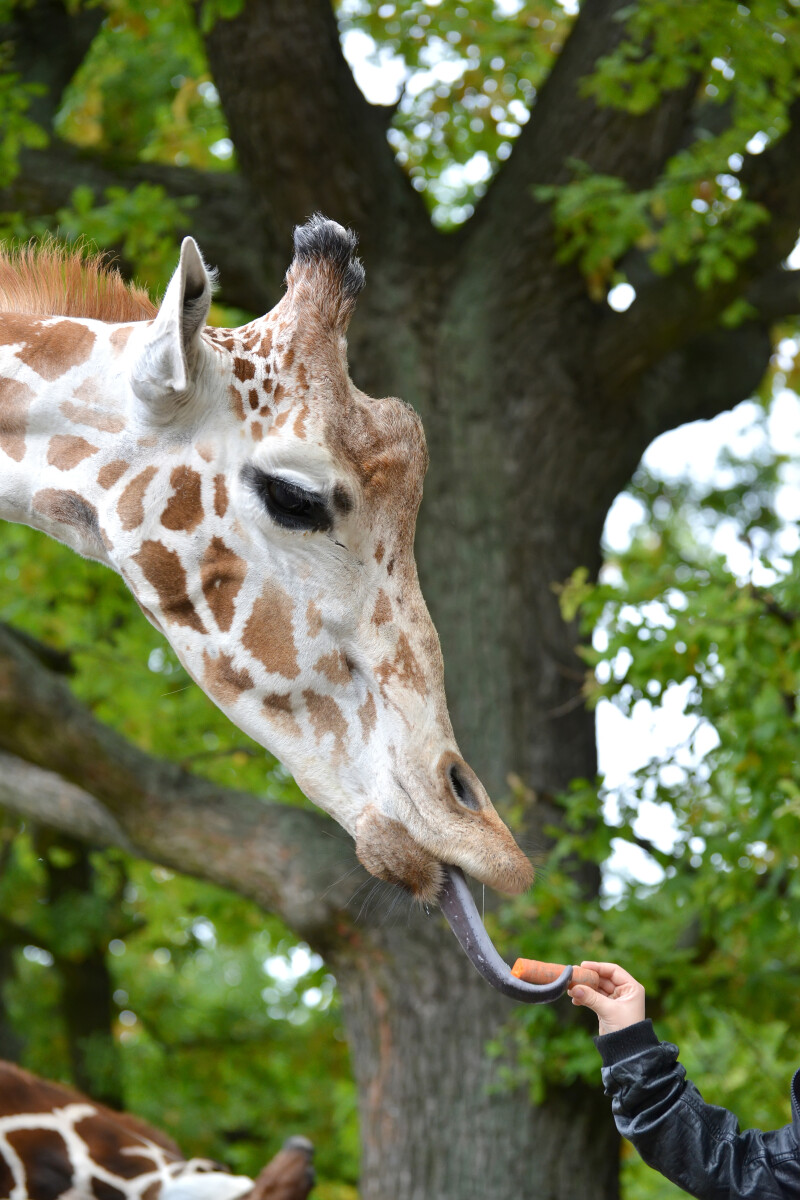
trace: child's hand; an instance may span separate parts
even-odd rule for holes
[[[645,989],[629,973],[614,963],[583,961],[580,965],[595,971],[600,975],[599,990],[594,989],[583,984],[570,988],[569,992],[573,1005],[590,1008],[599,1017],[599,1035],[611,1033],[643,1020],[645,1016]]]

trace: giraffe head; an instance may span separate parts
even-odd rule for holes
[[[479,880],[512,893],[530,884],[532,870],[456,746],[446,704],[439,641],[419,588],[413,550],[415,524],[427,462],[424,434],[416,413],[399,399],[370,399],[349,380],[344,334],[364,277],[352,234],[319,216],[297,230],[285,296],[268,315],[233,331],[204,327],[213,285],[193,240],[185,239],[180,262],[155,321],[135,328],[125,351],[132,419],[152,448],[116,501],[116,520],[106,524],[113,557],[140,603],[168,637],[189,672],[234,722],[286,764],[306,794],[354,836],[359,858],[373,874],[404,885],[423,899],[436,897],[444,863],[458,864]]]
[[[436,898],[449,863],[502,890],[515,893],[530,885],[532,870],[456,746],[446,706],[440,645],[418,584],[412,544],[428,454],[416,413],[398,399],[370,399],[349,380],[345,331],[364,278],[352,234],[319,216],[298,230],[284,297],[269,314],[236,330],[206,327],[213,283],[194,242],[187,238],[160,309],[127,324],[22,317],[18,306],[0,321],[0,347],[9,347],[0,377],[0,465],[10,461],[9,486],[20,516],[117,569],[152,622],[166,635],[185,667],[232,721],[285,763],[307,795],[354,836],[359,859],[374,875],[403,885],[420,898]],[[18,500],[24,471],[31,499]]]

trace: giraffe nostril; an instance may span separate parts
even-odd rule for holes
[[[473,811],[479,810],[480,804],[468,781],[459,771],[454,763],[449,769],[448,775],[452,790],[456,798],[461,805]]]

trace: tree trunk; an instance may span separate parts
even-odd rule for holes
[[[417,912],[408,921],[406,908],[337,949],[330,959],[339,984],[361,1102],[362,1173],[359,1192],[362,1200],[481,1200],[491,1197],[560,1200],[576,1196],[617,1198],[618,1139],[604,1096],[595,1088],[550,1089],[544,1106],[532,1106],[528,1087],[498,1087],[498,1073],[509,1060],[488,1057],[487,1042],[499,1037],[514,1005],[491,990],[466,961],[438,912],[427,918]]]
[[[590,369],[598,312],[577,278],[548,264],[521,334],[503,286],[504,263],[466,254],[455,238],[460,267],[445,253],[434,268],[408,266],[426,258],[407,249],[403,271],[375,302],[366,294],[351,339],[352,372],[358,385],[379,393],[388,387],[416,404],[423,416],[432,460],[418,527],[417,554],[423,589],[443,644],[449,706],[460,747],[502,809],[510,772],[520,776],[537,800],[526,811],[526,839],[545,849],[545,828],[561,821],[556,796],[573,778],[596,775],[595,720],[582,703],[583,664],[576,653],[577,631],[562,619],[554,588],[581,565],[597,573],[605,514],[664,420],[667,394],[674,420],[674,377],[686,370],[683,360],[663,369],[614,402],[598,403],[603,383]],[[597,1085],[549,1090],[543,1104],[535,1105],[527,1088],[499,1089],[487,1043],[498,1038],[514,1007],[489,989],[466,961],[443,922],[418,916],[356,928],[347,947],[326,948],[339,982],[359,1090],[363,1146],[363,1199],[424,1200],[565,1200],[579,1194],[609,1200],[618,1196],[619,1141],[597,1073]],[[705,347],[708,362],[726,355],[730,372],[701,402],[715,412],[721,386],[728,394],[756,386],[767,361],[768,344],[759,329],[749,341],[737,332],[738,362],[726,341]],[[600,872],[585,864],[575,868],[586,895],[597,895]],[[580,959],[581,947],[563,947],[564,959]],[[696,393],[684,401],[698,416],[702,405]]]
[[[19,1062],[24,1049],[24,1040],[12,1023],[6,999],[6,988],[13,982],[16,973],[14,956],[15,946],[0,939],[0,1058],[8,1061]]]
[[[367,292],[350,342],[355,382],[379,393],[391,388],[422,411],[432,460],[416,539],[422,586],[443,643],[449,705],[462,751],[502,806],[511,771],[521,776],[540,801],[529,811],[527,836],[544,845],[543,826],[559,821],[552,795],[579,775],[592,777],[597,769],[593,719],[579,701],[583,670],[575,652],[576,633],[562,621],[552,586],[580,564],[596,569],[605,510],[632,468],[610,461],[605,444],[594,455],[605,477],[580,483],[579,465],[594,431],[576,432],[576,387],[563,370],[564,340],[550,341],[529,346],[540,367],[536,375],[510,376],[504,322],[487,305],[483,287],[451,272],[446,259],[433,270],[406,271],[388,292],[396,306],[386,318],[387,294],[382,290],[375,311]],[[327,952],[340,987],[359,1090],[363,1152],[363,1200],[482,1200],[486,1198],[564,1200],[577,1194],[611,1200],[618,1195],[618,1138],[598,1082],[597,1086],[551,1090],[543,1106],[532,1103],[529,1087],[497,1087],[498,1061],[487,1052],[514,1010],[511,1002],[493,992],[469,965],[442,919],[408,911],[407,903],[398,917],[379,918]],[[596,891],[597,872],[590,872],[585,884]],[[586,490],[599,497],[587,513]],[[390,328],[406,331],[402,340],[387,335]],[[415,297],[425,297],[422,316]]]
[[[108,927],[65,956],[54,938],[51,948],[61,985],[60,1013],[64,1023],[72,1081],[78,1089],[113,1108],[121,1109],[124,1105],[120,1074],[119,1053],[113,1030],[114,1019],[113,984],[107,962],[107,947],[114,930]],[[97,882],[90,849],[73,838],[38,830],[34,834],[36,848],[47,875],[47,901],[54,906],[74,905],[91,897],[95,904],[103,903],[97,892]]]

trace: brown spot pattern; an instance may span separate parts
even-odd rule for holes
[[[125,460],[117,459],[105,464],[98,473],[97,481],[99,485],[106,490],[111,488],[122,476],[127,471],[129,464]]]
[[[68,400],[61,402],[60,409],[64,416],[74,423],[91,427],[101,432],[116,433],[122,432],[125,427],[125,421],[121,416],[93,408],[85,403],[77,403]]]
[[[251,433],[254,440],[258,441],[262,440],[263,432],[262,425],[257,421],[253,421],[251,427]]]
[[[235,610],[235,599],[243,583],[247,570],[246,562],[229,549],[221,538],[214,536],[207,548],[201,564],[201,582],[204,595],[219,628],[227,632],[231,627]]]
[[[304,403],[295,420],[293,429],[294,435],[300,440],[304,440],[306,436],[305,424],[308,414],[308,407]]]
[[[270,693],[263,699],[263,706],[264,714],[271,723],[282,728],[283,732],[294,737],[300,737],[302,733],[301,729],[293,713],[290,693]]]
[[[250,407],[253,411],[257,410],[259,406],[259,399],[257,390],[253,388],[248,391],[248,400]]]
[[[306,619],[308,631],[312,638],[317,637],[323,628],[323,624],[321,611],[313,600],[308,603],[306,611]]]
[[[307,689],[302,692],[318,745],[328,733],[333,734],[334,744],[334,759],[337,760],[346,753],[347,722],[339,706],[333,697]]]
[[[34,494],[32,502],[34,511],[56,522],[74,527],[83,533],[91,536],[96,540],[103,541],[99,527],[96,509],[91,503],[74,491],[63,489],[46,488],[38,491]]]
[[[157,592],[160,606],[166,622],[191,628],[200,633],[207,632],[188,595],[186,575],[177,553],[167,549],[160,541],[145,540],[141,549],[133,558],[150,584]]]
[[[343,684],[351,681],[351,673],[347,663],[347,659],[343,651],[334,651],[320,657],[314,665],[314,669],[324,675],[332,684]]]
[[[300,672],[293,632],[292,612],[293,608],[291,599],[285,590],[275,583],[268,583],[256,600],[243,632],[242,642],[245,648],[270,671],[290,679],[296,678]]]
[[[157,473],[157,469],[154,465],[146,468],[132,479],[127,485],[120,496],[117,505],[117,512],[124,530],[129,531],[139,527],[144,520],[144,508],[143,501],[148,485]]]
[[[382,562],[385,552],[383,541],[379,541],[376,547],[374,558],[379,565]]]
[[[82,364],[89,358],[95,341],[95,333],[78,321],[61,320],[51,324],[19,314],[3,314],[0,320],[0,344],[5,345],[21,344],[15,355],[48,382],[57,379],[74,366]]]
[[[115,355],[119,355],[125,348],[132,332],[134,328],[133,324],[116,328],[111,334],[109,340],[112,350]]]
[[[204,649],[203,653],[204,671],[203,677],[206,690],[223,704],[233,704],[243,692],[252,689],[254,685],[251,675],[245,668],[237,671],[233,665],[233,657],[223,652],[213,659]]]
[[[91,1193],[95,1198],[95,1200],[128,1200],[126,1193],[105,1181],[92,1176],[90,1180],[90,1185]]]
[[[369,740],[370,735],[375,728],[377,721],[377,714],[375,701],[372,692],[369,692],[366,697],[363,703],[358,709],[358,715],[361,723],[365,741]]]
[[[221,518],[224,517],[228,506],[228,496],[225,477],[221,474],[215,476],[214,481],[214,507],[216,515]]]
[[[372,623],[377,627],[390,622],[392,618],[392,610],[391,603],[387,594],[383,589],[379,589],[372,618]]]
[[[238,389],[234,384],[229,385],[229,397],[231,408],[234,414],[240,421],[244,421],[246,417],[245,411],[243,406],[242,397]]]
[[[356,827],[356,855],[367,870],[376,877],[408,888],[418,899],[434,901],[439,892],[443,876],[443,867],[435,858],[416,843],[401,823],[380,813],[373,805],[368,805],[358,819]]]
[[[255,375],[255,366],[252,360],[239,357],[235,357],[233,363],[235,377],[243,382],[253,379]]]
[[[82,437],[70,435],[54,435],[49,441],[47,456],[47,462],[58,469],[65,471],[72,469],[86,458],[98,452],[98,448]]]
[[[202,520],[203,514],[201,491],[201,477],[193,468],[183,465],[173,469],[169,480],[174,490],[161,517],[161,524],[170,530],[192,532]]]
[[[3,377],[0,381],[0,449],[16,462],[22,462],[26,449],[25,437],[27,429],[30,403],[36,393],[24,382]]]
[[[65,1142],[57,1130],[39,1129],[10,1130],[6,1136],[11,1149],[16,1153],[25,1165],[26,1181],[26,1194],[41,1200],[55,1200],[70,1189],[72,1167]]]
[[[425,676],[414,655],[409,642],[405,633],[400,633],[395,654],[393,660],[385,659],[376,668],[376,675],[383,684],[394,678],[397,682],[414,690],[424,696],[427,691]]]

